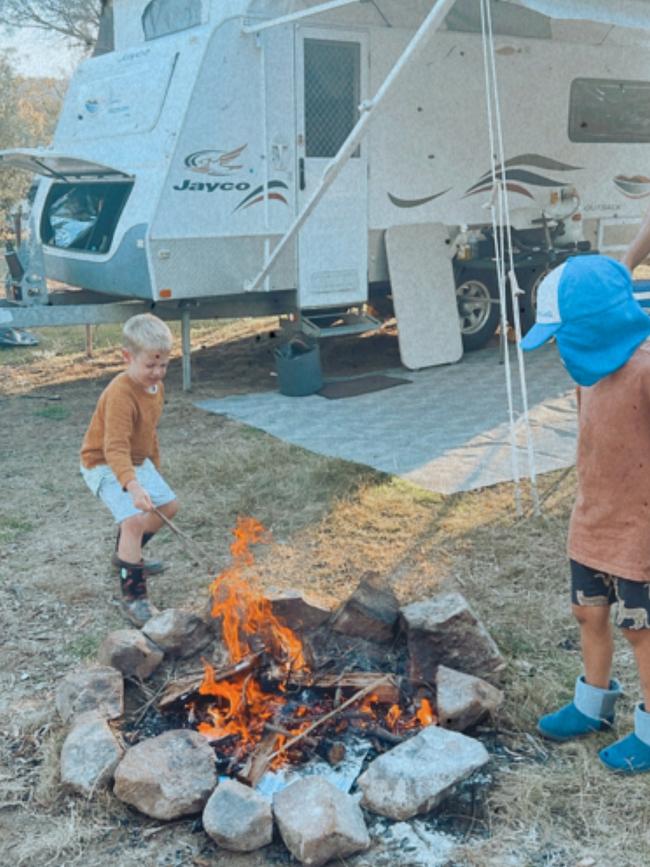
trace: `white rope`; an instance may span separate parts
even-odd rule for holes
[[[511,462],[513,478],[515,485],[515,498],[516,512],[519,517],[522,513],[521,492],[519,469],[519,461],[516,438],[516,427],[512,383],[507,336],[507,320],[504,257],[501,249],[504,238],[499,226],[502,216],[502,199],[496,175],[495,138],[494,128],[492,79],[488,58],[488,38],[491,38],[491,24],[486,15],[486,0],[481,0],[481,15],[483,40],[484,77],[486,92],[486,100],[492,179],[492,193],[489,205],[492,222],[500,306],[501,328],[501,343],[503,350],[508,408]]]
[[[518,300],[520,293],[514,263],[507,185],[504,147],[491,15],[489,0],[481,0],[481,14],[486,98],[493,186],[490,206],[495,244],[495,253],[501,309],[501,328],[509,417],[511,452],[517,514],[521,514],[521,494],[517,440],[517,427],[518,421],[515,417],[509,347],[507,342],[505,253],[503,249],[507,246],[509,261],[508,275],[510,283],[520,387],[523,407],[522,417],[526,439],[529,474],[535,514],[540,513],[536,476],[535,456],[529,417],[527,391],[523,353],[519,344],[521,337],[521,327]],[[497,157],[502,177],[497,179]]]
[[[522,417],[525,434],[531,493],[535,515],[540,515],[540,505],[537,484],[536,462],[530,421],[524,356],[520,344],[522,333],[518,299],[521,293],[515,272],[507,185],[505,153],[498,84],[490,4],[488,0],[482,0],[485,9],[488,32],[483,31],[483,37],[490,60],[490,66],[496,121],[498,156],[501,168],[501,182],[498,187],[500,193],[502,225],[506,228],[509,260],[509,274],[516,343],[516,350],[522,406]],[[509,353],[504,363],[509,367]]]

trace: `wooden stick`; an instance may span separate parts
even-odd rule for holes
[[[193,693],[197,692],[205,676],[205,672],[189,675],[177,681],[172,682],[166,685],[163,695],[159,703],[159,710],[164,710],[180,701],[184,701]],[[218,682],[250,671],[258,662],[263,655],[263,651],[245,657],[238,662],[214,671],[214,681]]]
[[[214,571],[214,565],[211,559],[197,542],[193,540],[168,518],[155,506],[152,510],[163,522],[179,539],[196,564],[204,566],[211,576]]]
[[[386,675],[357,692],[352,697],[329,713],[317,720],[309,726],[301,733],[288,741],[277,750],[269,756],[269,761],[276,757],[301,740],[312,731],[354,703],[373,691],[386,682],[390,675]]]
[[[265,731],[279,735],[282,735],[288,739],[292,738],[294,735],[288,730],[280,726],[270,723],[265,723],[264,727]],[[315,749],[319,742],[318,739],[307,736],[304,739],[305,745]]]
[[[264,736],[262,740],[258,743],[255,749],[248,757],[244,766],[240,772],[236,775],[238,780],[254,788],[257,783],[264,774],[272,758],[274,747],[278,739],[278,734],[270,732]]]

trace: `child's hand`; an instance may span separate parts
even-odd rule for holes
[[[135,507],[144,512],[152,511],[154,507],[149,494],[136,480],[133,480],[127,484],[127,489],[131,496]]]

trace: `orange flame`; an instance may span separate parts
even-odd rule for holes
[[[232,664],[236,664],[251,655],[263,651],[273,658],[273,679],[278,681],[273,692],[266,692],[250,670],[249,661],[227,679],[219,679],[212,665],[204,662],[204,676],[198,691],[200,695],[214,699],[208,706],[197,700],[187,704],[188,716],[193,723],[202,718],[197,727],[199,732],[212,741],[230,737],[237,738],[237,755],[241,756],[251,750],[265,735],[265,725],[279,716],[287,701],[287,689],[281,678],[288,679],[290,673],[307,669],[302,643],[297,635],[274,616],[270,603],[252,584],[251,568],[255,561],[250,546],[269,540],[269,536],[262,524],[252,518],[239,518],[233,531],[234,539],[230,547],[232,562],[210,585],[213,618],[221,618],[223,639]],[[374,693],[360,702],[361,726],[371,729],[374,721],[398,733],[437,723],[437,719],[429,701],[422,697],[415,712],[405,713],[397,703],[387,708]],[[281,729],[275,740],[275,751],[285,745],[288,736],[294,737],[309,727],[309,707],[300,704],[293,712],[293,726]],[[275,756],[270,766],[276,768],[291,758],[292,748]]]
[[[250,640],[255,639],[271,652],[275,659],[284,662],[294,671],[306,668],[301,641],[290,629],[279,622],[272,611],[270,602],[251,586],[242,576],[243,571],[254,564],[254,558],[249,546],[267,540],[268,534],[264,527],[253,518],[239,518],[233,533],[235,540],[230,546],[233,562],[211,583],[210,590],[212,598],[212,615],[215,619],[221,617],[224,640],[232,662],[237,663],[254,650]]]
[[[285,674],[306,668],[301,640],[290,629],[279,622],[273,613],[270,602],[252,586],[243,573],[255,564],[250,545],[268,540],[268,534],[263,525],[251,518],[240,518],[233,532],[235,538],[230,547],[233,562],[211,583],[212,617],[222,619],[223,639],[232,663],[236,663],[257,650],[266,650],[285,668]],[[205,662],[204,678],[199,689],[199,695],[212,696],[218,701],[207,709],[209,720],[199,723],[198,731],[210,739],[219,739],[235,734],[243,746],[252,745],[262,737],[265,724],[285,702],[283,684],[276,694],[266,693],[252,674],[242,674],[227,680],[216,680],[214,668]]]
[[[437,724],[437,716],[434,712],[428,699],[423,698],[415,716],[423,728],[433,724]]]

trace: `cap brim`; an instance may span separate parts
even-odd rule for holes
[[[533,350],[541,346],[554,336],[561,327],[562,323],[556,323],[544,324],[536,323],[520,341],[521,348],[525,351]]]

